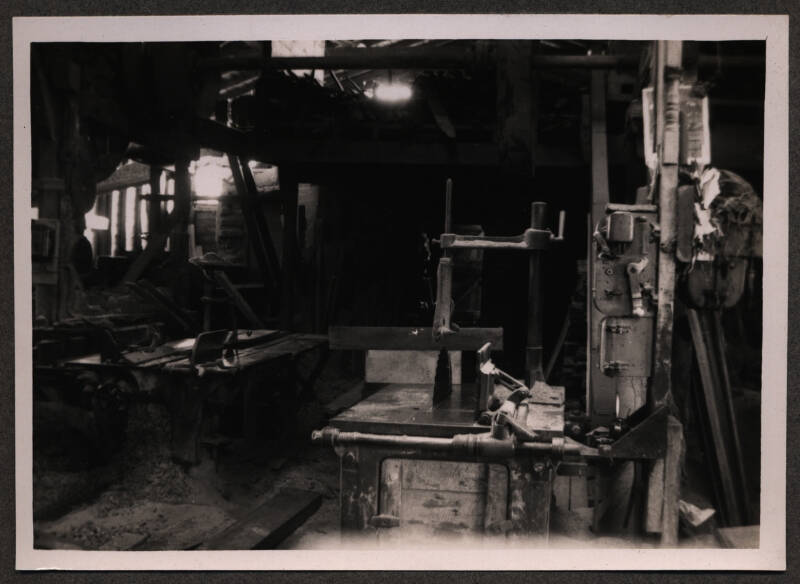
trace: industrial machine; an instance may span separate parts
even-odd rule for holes
[[[340,524],[345,532],[486,534],[547,539],[554,507],[570,503],[573,484],[581,487],[594,532],[637,531],[676,545],[684,421],[673,395],[689,385],[681,369],[700,371],[706,448],[719,475],[715,488],[722,518],[735,525],[752,519],[717,309],[732,306],[758,279],[752,260],[760,255],[759,199],[740,177],[711,167],[708,100],[697,70],[719,68],[720,55],[676,42],[586,43],[470,40],[358,46],[330,40],[319,55],[272,56],[267,43],[148,44],[107,49],[102,59],[79,47],[42,46],[33,51],[36,148],[33,202],[41,217],[32,222],[36,382],[60,376],[85,384],[87,395],[130,394],[163,399],[172,415],[172,456],[187,466],[197,464],[204,435],[226,408],[241,407],[245,435],[297,422],[281,398],[314,400],[313,384],[329,348],[363,355],[363,397],[312,434],[312,443],[333,448],[340,459]],[[548,291],[573,275],[574,256],[549,280],[544,265],[567,242],[585,265],[581,383],[550,376],[566,333],[551,348],[545,343]],[[444,226],[430,201],[447,175],[468,182],[469,221],[487,224],[456,227],[453,220],[453,180],[445,182]],[[482,268],[483,258],[525,258],[457,291],[459,262],[469,256],[472,277]],[[408,103],[381,103],[375,84],[383,79],[408,83]],[[694,354],[674,363],[673,326],[688,322]],[[412,244],[426,250],[424,309],[411,305],[424,295],[405,281],[418,275]],[[92,235],[99,269],[85,271],[87,216],[110,223]],[[484,284],[509,310],[478,321]],[[200,159],[213,160],[214,196],[201,193]],[[565,234],[565,211],[550,218],[547,207],[568,210],[573,234],[586,215],[586,241]],[[610,158],[606,122],[623,118],[620,106],[627,108]],[[312,352],[322,356],[300,376],[295,361]],[[440,249],[433,301],[430,243]],[[632,159],[620,161],[623,141],[636,141]],[[328,77],[325,83],[291,73],[307,69]],[[626,167],[625,181],[608,179],[613,165]],[[518,349],[519,362],[509,366],[499,352]],[[460,295],[471,298],[464,317],[454,310]],[[388,182],[381,198],[374,196],[376,180]],[[54,96],[65,106],[44,116]],[[505,227],[530,209],[529,222]],[[610,191],[626,181],[623,196]],[[391,326],[332,326],[339,323]]]
[[[384,384],[358,404],[332,419],[329,426],[313,434],[312,442],[333,446],[341,460],[341,525],[346,530],[506,533],[547,539],[556,476],[592,477],[593,530],[631,531],[660,536],[663,545],[676,545],[683,442],[682,425],[673,414],[672,331],[679,291],[688,290],[691,307],[714,295],[717,306],[741,290],[744,267],[729,273],[719,266],[710,280],[697,249],[708,243],[698,224],[713,206],[702,190],[710,164],[707,99],[683,78],[681,43],[654,42],[652,85],[643,92],[644,150],[650,181],[629,204],[609,200],[605,145],[604,76],[599,70],[592,75],[592,196],[588,258],[586,408],[580,423],[566,410],[564,388],[547,384],[542,365],[542,254],[563,236],[563,212],[557,236],[545,227],[546,204],[532,202],[530,228],[520,235],[507,237],[453,234],[451,216],[452,183],[447,182],[444,229],[439,240],[442,252],[437,274],[437,296],[432,328],[331,328],[330,348],[367,351],[367,377]],[[490,351],[503,348],[501,329],[459,328],[452,320],[452,253],[456,250],[491,250],[529,253],[525,379],[516,379],[493,364]],[[729,479],[741,481],[726,495],[731,508],[744,491],[734,417],[731,408],[725,418],[733,451],[724,452]],[[429,372],[412,383],[373,374],[383,369]],[[718,360],[707,385],[720,389],[726,366]],[[380,355],[387,351],[405,355],[400,359]]]
[[[483,533],[509,532],[547,538],[554,478],[563,461],[565,471],[574,472],[590,460],[601,463],[630,459],[653,459],[664,454],[663,443],[640,444],[641,433],[665,433],[666,411],[660,410],[626,435],[626,439],[614,442],[610,436],[596,439],[591,447],[565,435],[565,389],[545,383],[542,364],[542,291],[541,256],[553,241],[563,240],[564,214],[560,214],[558,235],[545,228],[547,205],[535,201],[531,208],[531,226],[522,235],[505,237],[461,235],[450,232],[452,182],[447,181],[445,227],[439,241],[443,252],[439,263],[436,309],[432,329],[372,328],[332,328],[329,335],[331,349],[368,350],[367,367],[380,366],[381,352],[405,353],[405,369],[424,368],[424,362],[437,364],[425,383],[386,383],[364,400],[331,420],[330,426],[313,434],[312,441],[333,446],[341,459],[341,523],[346,530],[417,526],[438,532],[476,531]],[[489,249],[529,253],[526,380],[520,380],[499,369],[491,360],[491,350],[502,349],[502,329],[459,328],[451,320],[453,263],[449,253],[462,249]],[[648,259],[606,265],[606,271],[623,264],[636,308],[644,314],[642,295],[647,283],[642,275]],[[622,362],[620,342],[609,341],[602,353],[607,370],[627,370],[632,365]],[[630,242],[634,240],[634,216],[618,209],[611,214],[612,238],[622,229],[618,223],[627,219]],[[624,320],[604,325],[608,332],[626,327]],[[637,231],[638,241],[650,248],[649,236]],[[468,382],[467,361],[475,364],[474,376]],[[457,354],[473,352],[472,360]]]

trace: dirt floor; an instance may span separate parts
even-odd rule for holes
[[[47,508],[58,492],[60,498],[88,498],[59,517],[35,520],[36,547],[54,548],[121,550],[182,550],[195,548],[214,534],[240,519],[283,487],[292,487],[322,493],[322,506],[290,539],[299,546],[305,533],[328,534],[338,531],[338,459],[331,449],[307,447],[276,453],[277,444],[248,445],[241,441],[232,443],[216,462],[208,458],[197,466],[187,470],[171,460],[168,448],[168,424],[163,409],[153,404],[137,407],[130,415],[128,435],[136,438],[128,443],[115,463],[93,471],[69,472],[37,469],[35,496],[40,508]]]

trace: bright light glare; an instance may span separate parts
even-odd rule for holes
[[[230,174],[229,168],[223,167],[218,157],[201,157],[197,162],[194,173],[193,180],[193,185],[196,195],[200,197],[219,197],[224,191],[223,179]]]
[[[412,89],[410,85],[397,83],[393,83],[389,84],[377,84],[374,89],[373,95],[374,99],[381,101],[393,103],[397,103],[406,101],[410,99],[412,95]]]

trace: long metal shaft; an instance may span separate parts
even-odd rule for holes
[[[422,436],[392,435],[375,434],[356,432],[343,432],[331,427],[327,427],[322,430],[313,431],[311,439],[312,443],[318,445],[328,445],[334,447],[348,445],[366,445],[378,447],[400,448],[410,450],[445,452],[455,455],[489,458],[508,458],[518,454],[536,454],[544,456],[560,456],[564,454],[581,455],[580,445],[576,443],[567,443],[563,440],[556,440],[549,442],[519,442],[509,439],[496,439],[491,437],[488,431],[483,434],[461,434],[448,438],[442,438]]]
[[[528,309],[526,360],[526,382],[531,387],[535,381],[544,381],[542,345],[542,253],[537,250],[530,252],[529,264]],[[544,230],[547,210],[547,204],[542,202],[533,202],[531,208],[531,228],[537,230]]]

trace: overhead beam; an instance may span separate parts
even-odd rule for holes
[[[292,70],[301,69],[323,70],[338,69],[464,69],[484,67],[492,62],[493,52],[489,46],[479,44],[477,48],[468,48],[452,46],[432,48],[425,47],[401,49],[390,47],[356,49],[352,48],[330,48],[325,56],[299,56],[271,57],[255,52],[204,59],[196,66],[202,70],[251,70],[274,69]],[[535,55],[531,64],[536,68],[574,68],[581,69],[606,68],[636,68],[639,64],[639,55]],[[765,58],[757,56],[728,56],[700,55],[698,61],[698,67],[715,67],[720,66],[742,68],[749,67],[756,68],[765,66]]]

